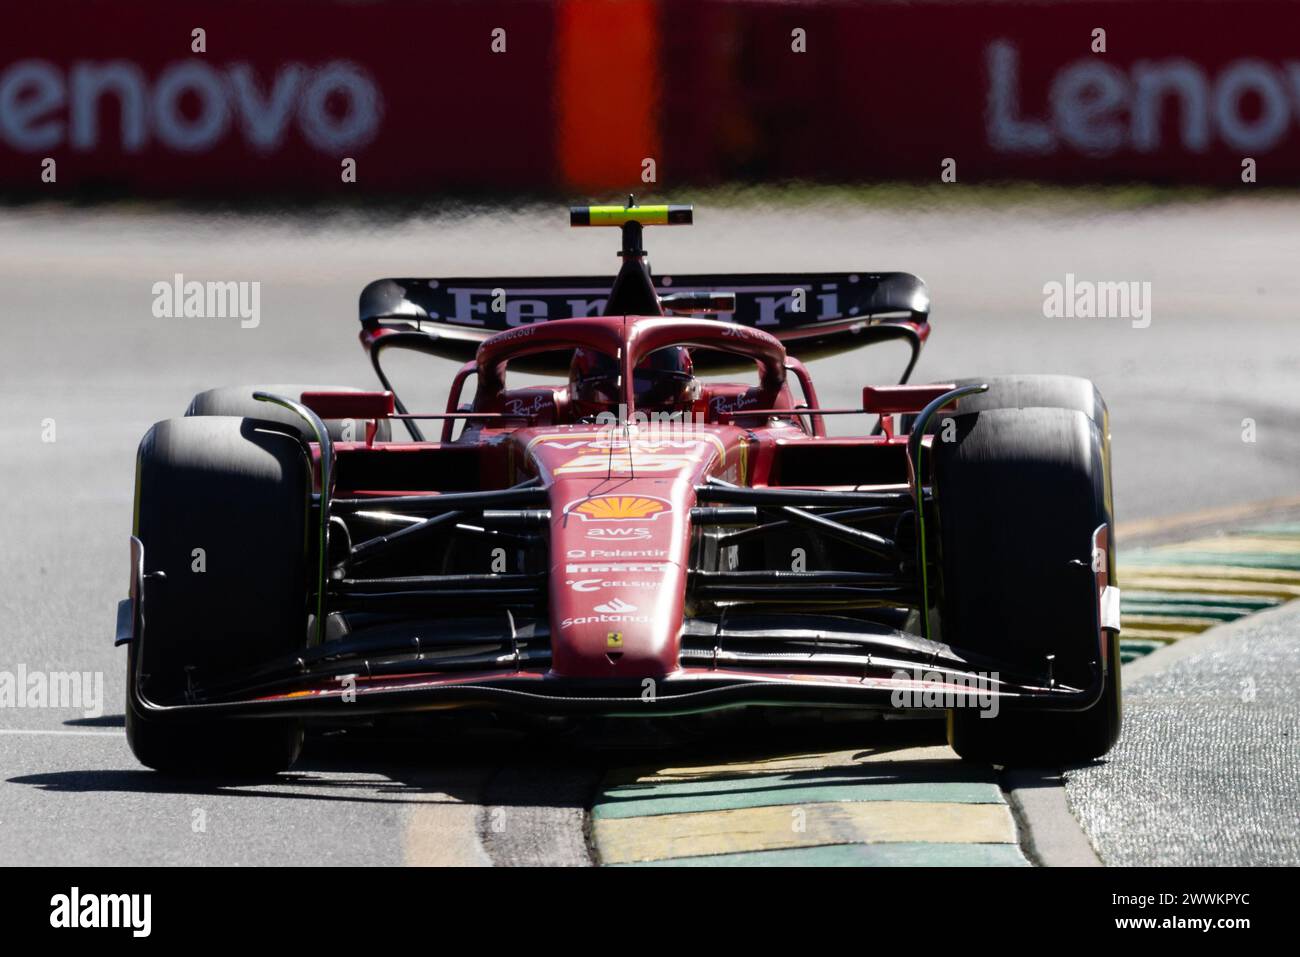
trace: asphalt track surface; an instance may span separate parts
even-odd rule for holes
[[[588,863],[583,810],[601,791],[608,768],[692,760],[698,745],[671,746],[621,727],[577,741],[466,740],[450,733],[380,744],[316,741],[294,773],[263,785],[171,784],[136,766],[121,735],[124,654],[111,646],[114,604],[124,594],[135,446],[150,423],[182,412],[194,392],[219,384],[292,381],[369,385],[370,372],[356,341],[355,295],[376,276],[613,272],[614,233],[567,230],[563,209],[447,215],[384,223],[351,215],[282,218],[53,207],[0,213],[0,301],[5,321],[0,347],[0,582],[0,668],[104,673],[104,717],[84,720],[76,710],[0,709],[0,860],[12,863],[168,863],[185,864]],[[915,380],[1007,372],[1068,372],[1094,378],[1111,404],[1119,520],[1134,522],[1300,494],[1300,346],[1297,202],[1226,200],[1125,211],[1071,207],[869,210],[821,208],[698,210],[697,227],[647,232],[656,271],[908,269],[931,283],[935,332]],[[1151,281],[1153,321],[1143,330],[1124,320],[1044,319],[1042,286],[1069,273],[1083,279]],[[236,320],[153,318],[151,286],[180,272],[188,279],[261,281],[261,324],[242,330]],[[925,749],[941,743],[927,722],[896,742],[894,730],[784,729],[762,738],[765,755]],[[1094,793],[1116,795],[1101,820],[1072,782],[1071,800],[1124,863],[1175,859],[1166,849],[1112,837],[1152,826],[1139,797],[1110,780]],[[1193,694],[1185,700],[1222,762],[1254,760],[1285,743],[1263,731],[1243,750],[1237,710]],[[886,380],[891,367],[860,353],[813,364],[824,404],[852,404],[862,383]],[[1251,779],[1228,773],[1200,776],[1182,799],[1227,807]],[[1279,624],[1247,667],[1262,673],[1296,654],[1296,630]],[[430,360],[411,407],[440,406],[451,364]],[[1288,835],[1258,849],[1270,861],[1294,852],[1295,814]],[[1214,685],[1212,655],[1204,663],[1206,694],[1232,693],[1231,676]],[[708,744],[709,761],[740,760],[748,744],[736,741],[732,755]],[[1253,419],[1257,441],[1243,442],[1244,419]],[[1132,748],[1159,746],[1135,735]]]
[[[1104,861],[1112,865],[1185,865],[1296,866],[1300,861],[1300,792],[1300,743],[1295,690],[1300,671],[1296,648],[1300,624],[1300,606],[1293,604],[1218,630],[1208,641],[1176,650],[1186,653],[1156,670],[1133,674],[1126,689],[1125,733],[1106,761],[1068,773],[1066,788],[1071,805]]]

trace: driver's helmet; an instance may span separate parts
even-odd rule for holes
[[[698,387],[693,372],[693,362],[688,349],[680,345],[657,350],[644,357],[634,369],[633,398],[635,408],[642,410],[677,410],[687,408],[698,395]],[[620,400],[618,386],[620,373],[619,364],[611,355],[580,347],[575,350],[570,370],[569,396],[577,412],[585,416],[616,407]]]

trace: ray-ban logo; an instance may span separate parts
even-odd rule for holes
[[[242,329],[255,328],[260,324],[260,281],[186,281],[182,273],[176,273],[171,282],[163,281],[155,282],[151,290],[153,295],[152,314],[157,318],[238,318]]]

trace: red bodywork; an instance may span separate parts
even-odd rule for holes
[[[460,625],[458,605],[431,603],[378,645],[364,647],[366,624],[336,644],[323,628],[301,659],[260,670],[260,683],[171,706],[136,697],[141,712],[262,716],[288,713],[334,718],[457,707],[520,708],[548,713],[679,713],[753,704],[890,707],[893,693],[961,691],[979,663],[928,638],[928,603],[914,541],[906,543],[928,477],[914,466],[930,438],[897,434],[892,417],[950,400],[951,386],[867,387],[861,409],[821,410],[807,372],[775,336],[754,328],[714,320],[615,315],[522,325],[486,339],[454,378],[446,412],[401,412],[391,393],[311,393],[289,398],[323,418],[367,420],[363,440],[311,443],[332,572],[322,563],[318,624],[389,599],[406,600],[419,580],[397,559],[377,576],[353,569],[348,559],[369,548],[387,548],[380,534],[336,556],[330,502],[351,510],[343,524],[363,518],[426,526],[465,513],[465,532],[492,536],[495,521],[531,529],[531,540],[545,542],[533,568],[455,568],[464,575],[427,575],[439,587],[473,578],[473,620],[490,623],[467,651],[443,649]],[[564,385],[509,389],[507,366],[538,354],[588,348],[617,358],[626,384],[642,356],[678,344],[755,365],[753,384],[704,381],[688,409],[638,410],[631,396],[593,421],[576,421]],[[702,529],[731,522],[727,498],[755,497],[750,523],[765,524],[784,508],[792,528],[849,511],[886,512],[895,522],[883,563],[808,573],[813,589],[790,601],[786,585],[801,586],[801,570],[782,553],[765,567],[738,570]],[[1044,684],[1039,676],[1005,678],[990,693],[1051,707],[1086,708],[1101,691]],[[441,440],[376,442],[375,418],[442,420]],[[823,416],[835,413],[882,415],[879,432],[848,438],[826,438]],[[526,508],[454,512],[426,519],[476,495],[530,497]],[[414,557],[426,565],[454,546],[436,539]],[[772,653],[740,650],[757,638],[785,644]],[[460,404],[469,377],[475,377],[472,403]],[[872,536],[840,525],[830,536]],[[133,590],[137,638],[141,621],[139,588]],[[368,348],[384,333],[381,328],[362,334]]]
[[[736,485],[763,489],[779,483],[783,451],[809,446],[873,449],[880,480],[855,483],[838,479],[815,488],[907,491],[906,438],[885,432],[851,439],[827,439],[821,416],[797,414],[796,405],[817,409],[817,397],[806,370],[775,337],[756,329],[709,320],[620,316],[561,320],[522,326],[487,339],[454,379],[445,413],[414,417],[443,419],[441,442],[333,443],[339,475],[347,476],[349,458],[427,453],[431,464],[444,454],[456,469],[473,467],[481,489],[506,488],[535,477],[546,490],[550,513],[547,612],[552,655],[549,667],[514,669],[513,679],[612,679],[635,688],[645,679],[717,678],[718,667],[683,667],[680,654],[692,546],[691,514],[698,488],[712,477]],[[586,347],[619,357],[625,382],[642,357],[671,344],[721,352],[755,363],[755,384],[707,382],[692,406],[661,422],[626,398],[622,409],[610,408],[609,423],[572,422],[565,387],[506,388],[508,363],[539,353]],[[875,684],[879,680],[848,667],[847,673],[727,669],[731,676],[759,681]],[[384,405],[383,394],[304,395],[304,401],[322,415],[363,417]],[[877,387],[871,412],[917,411],[946,387]],[[334,498],[431,494],[447,486],[441,482],[378,488],[351,487],[343,480],[332,489]],[[374,690],[434,681],[465,682],[504,677],[500,669],[474,674],[386,677]],[[470,376],[476,378],[472,408],[460,407],[460,394]],[[325,685],[312,693],[332,695],[338,688]],[[466,426],[453,440],[458,420]],[[899,684],[881,678],[881,688]]]
[[[669,345],[725,348],[755,360],[761,374],[756,388],[730,387],[701,396],[680,423],[632,425],[639,417],[629,395],[623,417],[629,425],[552,424],[507,430],[484,427],[466,438],[479,442],[506,441],[517,469],[514,480],[537,475],[549,491],[551,517],[549,611],[554,674],[566,677],[661,678],[678,671],[680,634],[691,541],[690,510],[695,504],[695,487],[711,476],[746,485],[760,448],[804,433],[791,421],[749,429],[717,421],[718,399],[791,409],[783,346],[766,332],[701,320],[618,317],[535,325],[489,339],[479,350],[476,410],[501,408],[505,365],[508,358],[563,346],[585,346],[621,356],[625,382],[631,382],[631,371],[646,354]]]
[[[822,415],[798,414],[796,406],[819,408],[808,372],[775,337],[756,329],[713,321],[641,316],[561,320],[522,326],[486,339],[453,380],[439,442],[334,444],[340,473],[346,474],[349,456],[424,453],[454,456],[459,469],[473,461],[480,489],[507,488],[533,478],[545,489],[549,510],[545,603],[550,642],[549,665],[452,674],[420,673],[370,680],[358,675],[360,690],[397,690],[453,684],[559,682],[566,688],[621,689],[616,696],[633,695],[645,684],[729,681],[853,690],[943,689],[946,684],[932,673],[924,683],[854,661],[810,668],[796,656],[786,668],[747,668],[723,655],[704,665],[683,662],[683,627],[693,611],[688,584],[695,541],[691,517],[699,489],[712,479],[747,488],[806,488],[826,491],[906,493],[910,486],[906,436],[895,435],[893,414],[918,411],[952,386],[867,386],[862,409],[833,411],[885,415],[881,433],[841,439],[826,438]],[[508,364],[541,353],[587,348],[618,357],[626,383],[643,356],[672,344],[727,353],[755,363],[757,383],[707,383],[689,409],[677,409],[665,422],[636,408],[631,394],[601,422],[576,422],[564,387],[507,388]],[[864,470],[853,482],[828,458],[819,481],[811,482],[802,449],[852,450]],[[437,494],[440,487],[364,488],[336,486],[334,497]],[[348,396],[305,397],[319,412],[339,415]],[[460,406],[461,392],[470,376],[476,379],[472,406]],[[357,397],[356,415],[385,402],[379,398]],[[329,683],[310,689],[313,695],[336,696],[339,688]],[[797,455],[803,463],[795,482],[787,479]],[[796,380],[802,394],[796,401],[789,380]],[[458,420],[466,426],[453,440]]]
[[[315,569],[300,608],[307,639],[279,657],[234,672],[186,673],[183,695],[171,684],[169,700],[151,700],[143,667],[151,591],[166,587],[165,576],[145,574],[143,541],[133,537],[131,597],[119,607],[119,642],[131,644],[130,709],[147,720],[276,717],[345,721],[379,714],[461,708],[614,715],[680,714],[754,705],[912,709],[936,707],[916,695],[994,696],[1012,706],[1081,711],[1102,700],[1106,676],[1108,560],[1093,564],[1100,666],[1070,672],[1071,687],[1022,657],[1008,664],[934,640],[942,620],[942,509],[931,471],[930,417],[989,385],[864,386],[860,408],[822,409],[802,359],[892,340],[909,345],[906,384],[929,332],[929,294],[917,276],[893,272],[696,274],[651,276],[641,226],[690,223],[689,206],[640,207],[631,199],[626,207],[574,207],[571,225],[619,225],[622,265],[611,286],[594,277],[390,278],[367,284],[360,297],[361,339],[384,391],[309,391],[293,397],[255,389],[249,398],[288,411],[294,438],[303,440],[315,467],[303,558]],[[444,411],[408,410],[392,389],[379,357],[392,347],[460,360]],[[577,349],[575,396],[564,384],[510,388],[508,372],[567,369]],[[831,415],[865,416],[859,436],[831,439],[825,421]],[[717,382],[685,370],[754,369],[750,382]],[[639,394],[672,407],[637,408],[638,376],[650,385]],[[1093,535],[1093,556],[1109,549],[1104,525]],[[387,439],[400,423],[411,440]],[[680,362],[656,366],[668,348]],[[437,422],[438,441],[420,425]]]
[[[508,487],[535,475],[547,489],[550,506],[549,619],[553,659],[545,674],[567,678],[657,679],[684,672],[678,658],[692,540],[689,518],[697,487],[713,476],[738,485],[765,486],[771,478],[775,450],[814,438],[808,416],[795,416],[789,374],[802,381],[804,405],[816,407],[816,395],[801,363],[787,356],[781,341],[763,331],[714,321],[630,316],[563,320],[524,326],[488,339],[454,381],[446,414],[455,416],[461,386],[472,373],[477,379],[472,412],[508,417],[503,420],[470,418],[464,432],[452,442],[454,418],[445,419],[443,442],[386,446],[334,444],[340,463],[352,454],[401,454],[405,450],[478,449],[481,487]],[[620,357],[626,382],[642,356],[671,344],[722,351],[752,360],[758,369],[758,384],[709,383],[691,408],[667,422],[642,422],[630,395],[621,410],[611,409],[611,424],[570,422],[565,388],[506,389],[506,365],[531,354],[584,347]],[[852,440],[902,452],[903,439],[881,435]],[[320,413],[338,416],[345,394],[311,402]],[[391,495],[398,490],[335,487],[335,496]],[[789,410],[785,417],[744,415],[747,410]],[[405,488],[400,492],[416,494],[437,489]],[[371,400],[358,397],[358,411],[363,412]],[[906,488],[906,481],[880,487]]]

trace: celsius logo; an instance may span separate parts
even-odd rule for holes
[[[616,597],[607,602],[596,606],[593,610],[605,614],[630,614],[637,611],[637,606]]]
[[[281,65],[271,77],[261,78],[247,62],[214,66],[198,58],[170,63],[153,80],[132,60],[75,61],[66,69],[43,59],[27,59],[10,64],[0,75],[0,138],[13,149],[24,152],[47,151],[66,146],[79,153],[117,145],[126,154],[140,153],[155,141],[172,150],[193,153],[214,149],[235,127],[246,144],[261,153],[280,149],[291,126],[314,148],[325,153],[364,146],[376,136],[382,114],[382,99],[376,82],[359,64],[339,59],[316,67],[294,62]]]
[[[51,899],[50,925],[54,928],[69,929],[129,928],[136,938],[151,936],[151,894],[83,894],[74,885],[68,894],[56,894]]]
[[[670,504],[662,499],[645,496],[623,496],[607,495],[571,502],[565,509],[565,514],[576,514],[584,521],[649,521],[670,510]]]

